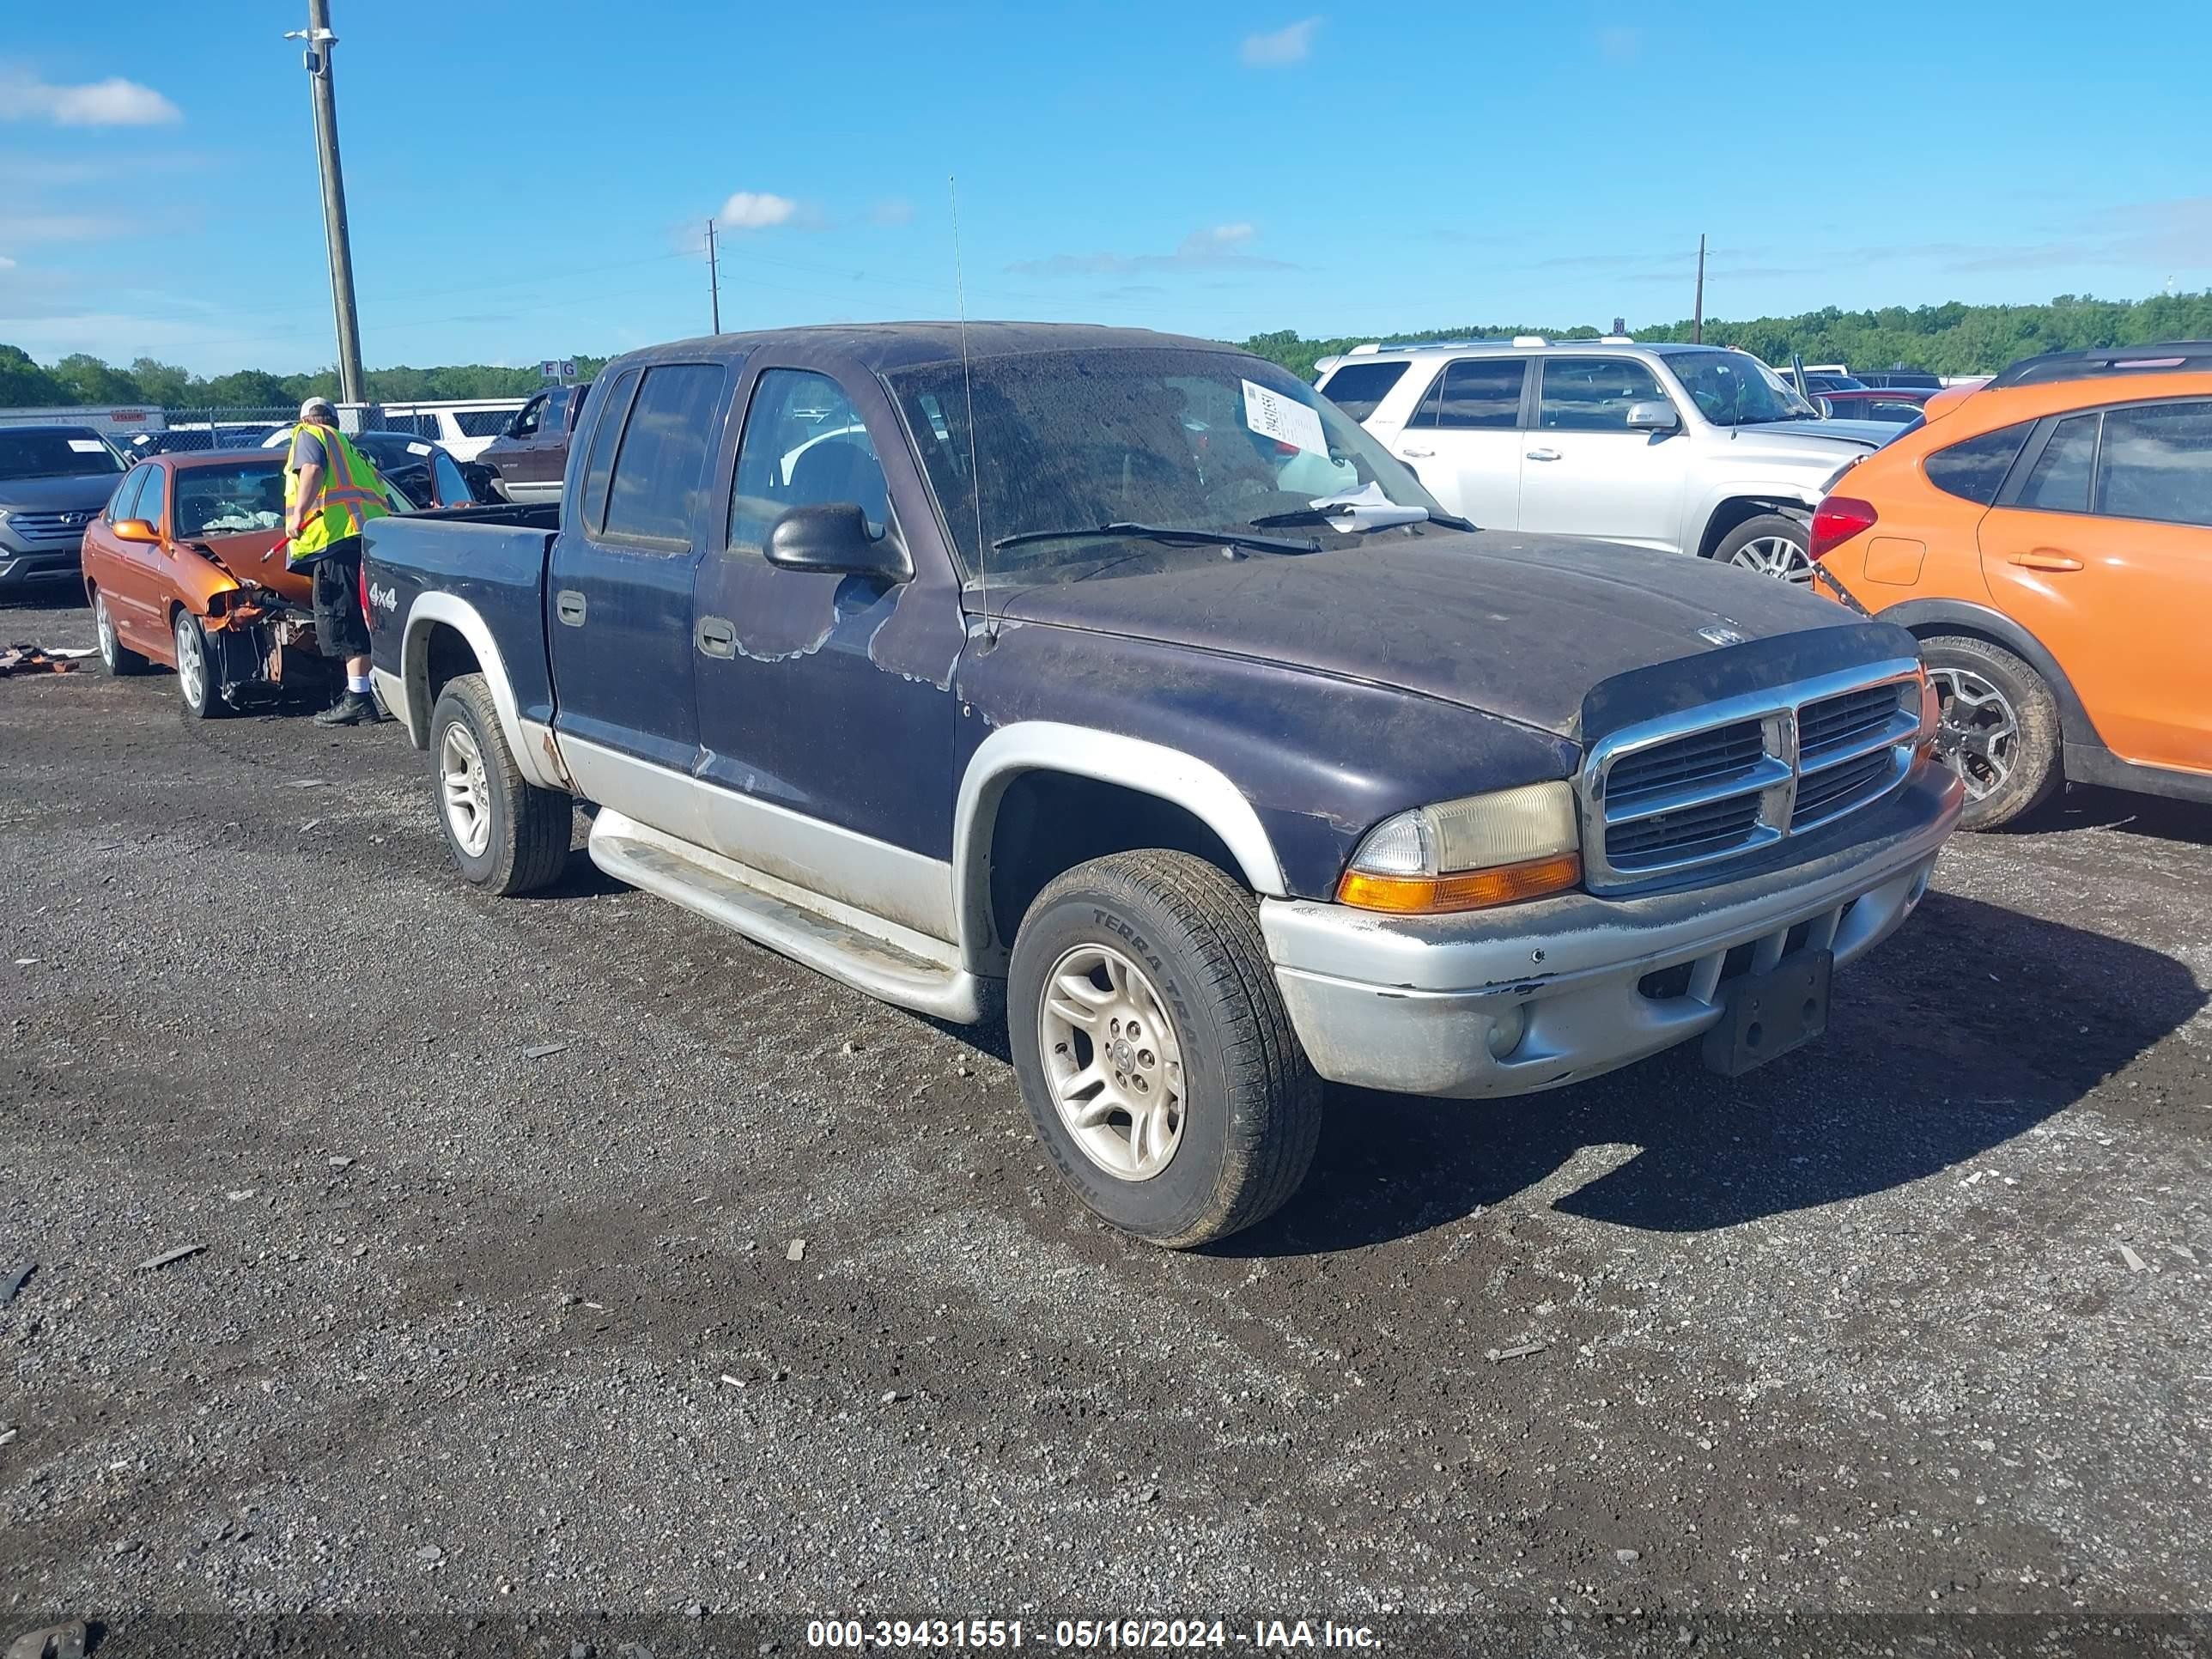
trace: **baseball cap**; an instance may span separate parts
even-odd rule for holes
[[[305,420],[319,414],[335,418],[335,409],[328,399],[319,396],[311,396],[303,401],[300,409],[300,418]]]

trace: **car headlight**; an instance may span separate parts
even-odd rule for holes
[[[1339,884],[1337,900],[1352,907],[1401,914],[1439,914],[1491,907],[1565,890],[1579,884],[1582,877],[1575,793],[1571,783],[1560,780],[1504,790],[1401,812],[1375,826],[1362,840]]]

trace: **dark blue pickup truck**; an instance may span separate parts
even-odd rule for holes
[[[1297,1188],[1316,1148],[1323,1080],[1462,1098],[1511,1095],[1579,1081],[1695,1037],[1728,1073],[1789,1051],[1824,1028],[1832,969],[1872,947],[1917,904],[1960,807],[1960,786],[1933,755],[1931,705],[1911,637],[1807,592],[1689,558],[1565,538],[1481,532],[1443,512],[1411,471],[1307,385],[1231,348],[1143,332],[1053,325],[830,327],[689,341],[622,357],[599,376],[575,433],[562,504],[373,523],[366,566],[380,690],[433,759],[440,821],[465,878],[502,894],[550,883],[568,856],[574,798],[595,803],[588,851],[599,866],[888,1001],[961,1023],[1003,1016],[1037,1133],[1085,1202],[1134,1235],[1185,1247],[1249,1226]]]

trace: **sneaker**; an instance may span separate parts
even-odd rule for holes
[[[349,690],[330,708],[313,715],[313,723],[321,727],[343,726],[376,720],[375,707],[368,695]]]

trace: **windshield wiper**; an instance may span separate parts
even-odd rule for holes
[[[1270,528],[1312,524],[1328,524],[1339,518],[1357,518],[1358,509],[1354,503],[1346,502],[1308,507],[1261,516],[1247,522],[1255,528]],[[1421,519],[1409,519],[1397,522],[1431,522],[1455,530],[1473,532],[1480,526],[1462,517],[1428,508]],[[1378,528],[1397,527],[1395,523],[1375,526]],[[1408,513],[1421,510],[1407,507]]]
[[[1174,545],[1235,546],[1292,555],[1320,551],[1319,543],[1253,536],[1237,532],[1213,531],[1198,527],[1152,526],[1131,522],[1113,522],[1100,526],[1029,532],[996,538],[991,544],[994,551],[1050,540],[1112,538],[1142,538]]]

